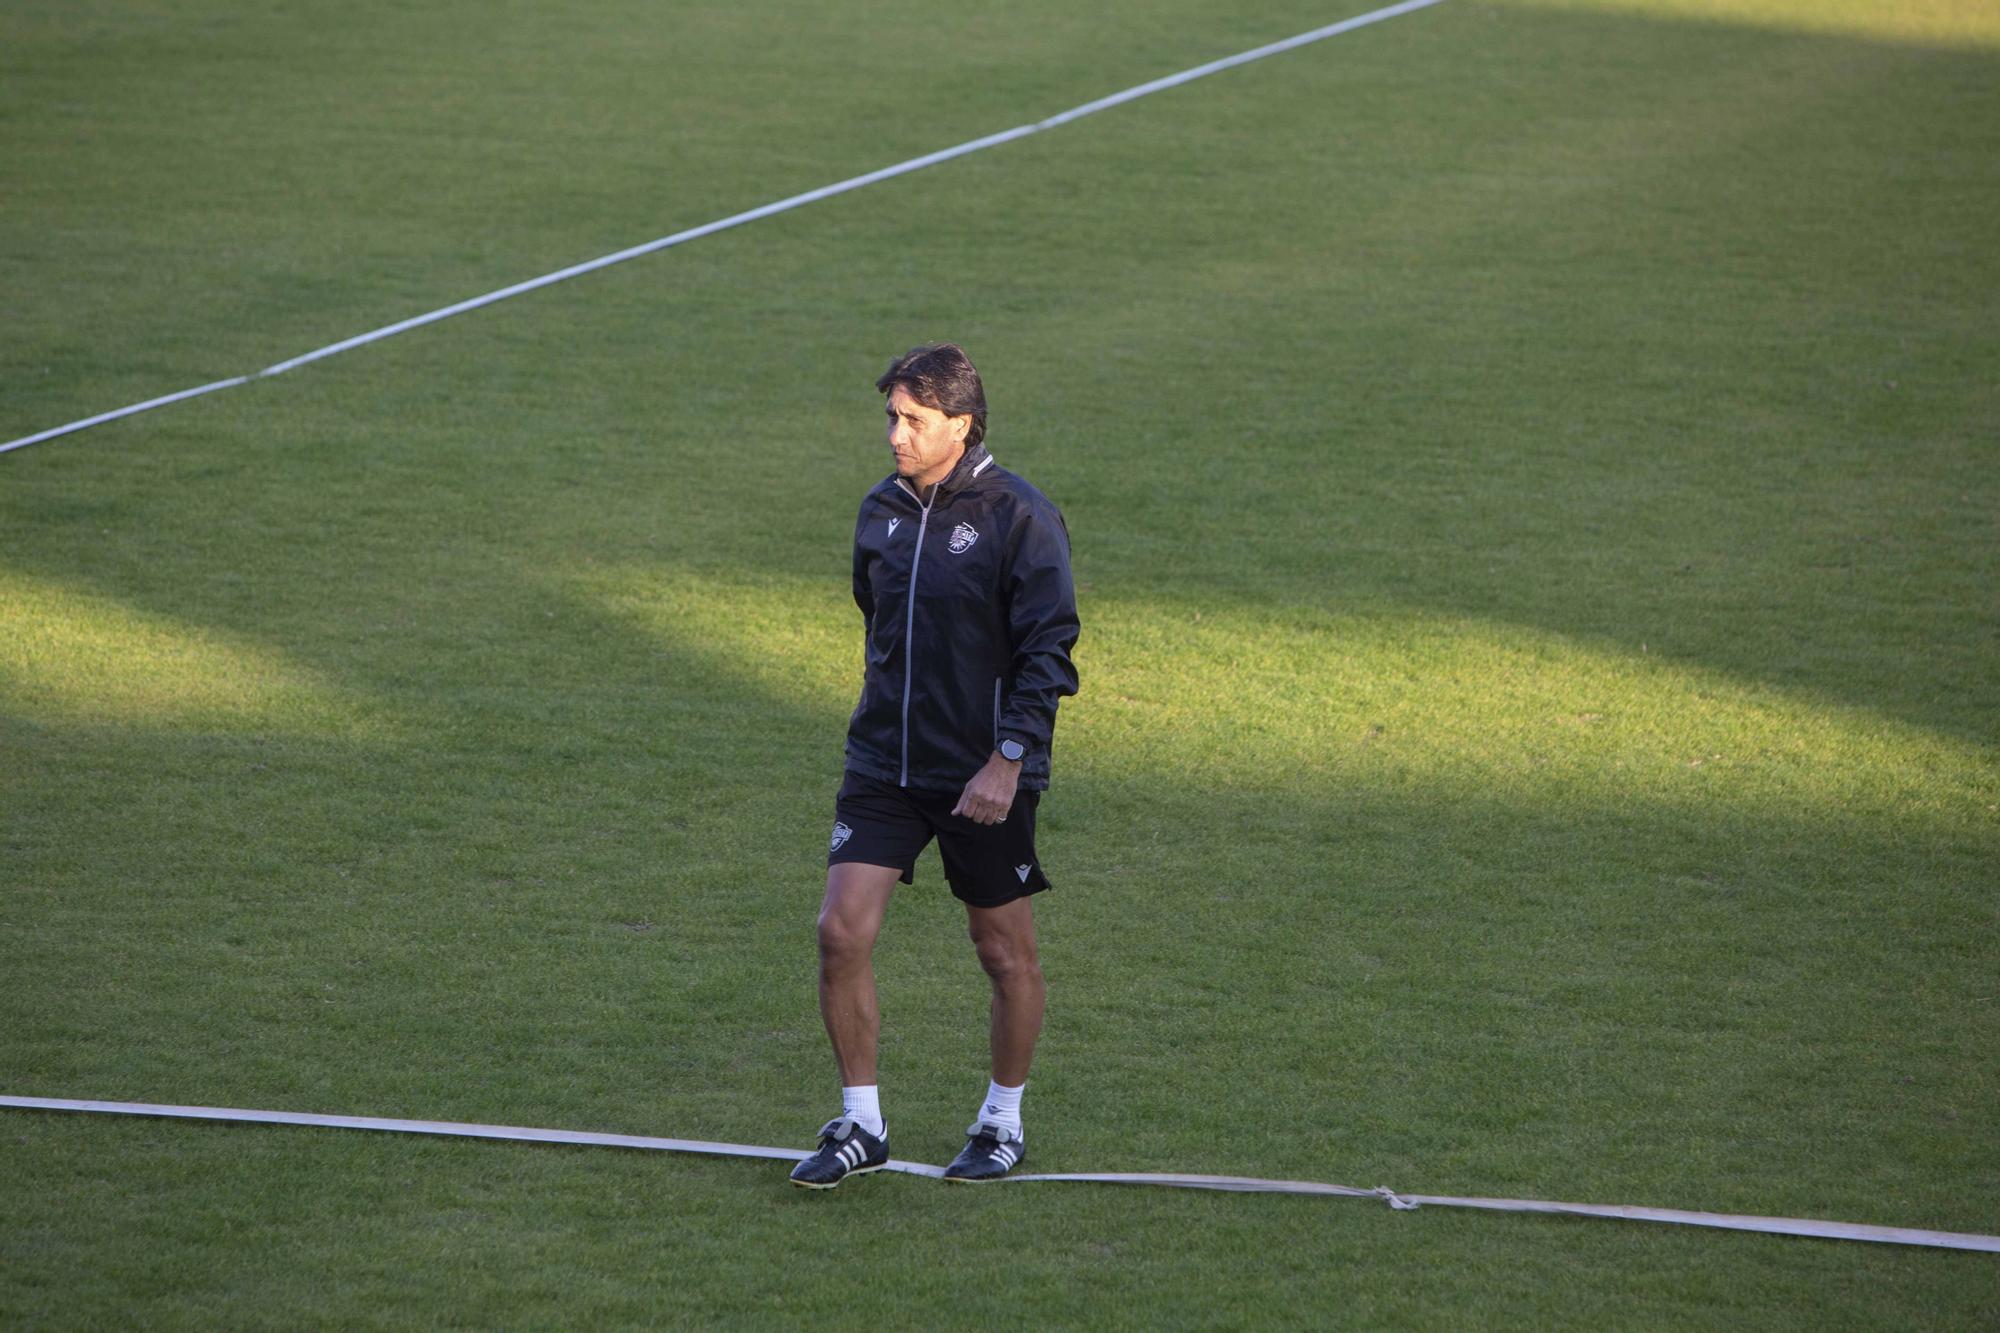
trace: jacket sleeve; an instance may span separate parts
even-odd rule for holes
[[[1070,545],[1065,523],[1055,507],[1044,502],[1027,506],[1006,578],[1012,654],[1010,669],[1014,685],[1004,701],[998,732],[1023,743],[1031,754],[1049,752],[1059,698],[1077,693],[1079,681],[1071,654],[1080,632],[1070,564]]]
[[[873,497],[864,499],[857,517],[854,538],[852,562],[853,597],[864,618],[864,631],[871,631],[874,607],[872,587],[867,576],[861,538],[870,510],[874,504]]]

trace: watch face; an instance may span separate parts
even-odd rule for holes
[[[1018,742],[1010,739],[1002,742],[1000,752],[1004,758],[1010,761],[1020,761],[1025,753],[1024,747]]]

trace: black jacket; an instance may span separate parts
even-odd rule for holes
[[[866,624],[866,676],[845,744],[847,768],[906,787],[956,792],[983,766],[1003,738],[1017,739],[1026,749],[1019,785],[1044,790],[1049,783],[1051,742],[1059,697],[1076,693],[1079,680],[1070,655],[1079,633],[1066,526],[1057,508],[1030,484],[996,465],[983,446],[972,447],[924,506],[909,483],[893,475],[872,489],[861,503],[854,540],[853,592]]]

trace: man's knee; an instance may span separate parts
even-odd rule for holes
[[[1040,971],[1034,940],[1010,931],[980,928],[976,923],[970,932],[980,964],[990,978],[1001,983],[1040,980]]]
[[[822,968],[835,971],[866,964],[870,961],[875,934],[865,923],[854,920],[851,915],[837,912],[829,908],[821,911],[818,920],[818,946]]]

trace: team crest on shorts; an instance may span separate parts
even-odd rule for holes
[[[948,544],[949,550],[955,554],[960,554],[971,548],[979,537],[978,532],[968,523],[962,522],[953,529]]]
[[[837,821],[833,827],[831,838],[830,852],[838,851],[852,835],[853,830],[843,822]]]

